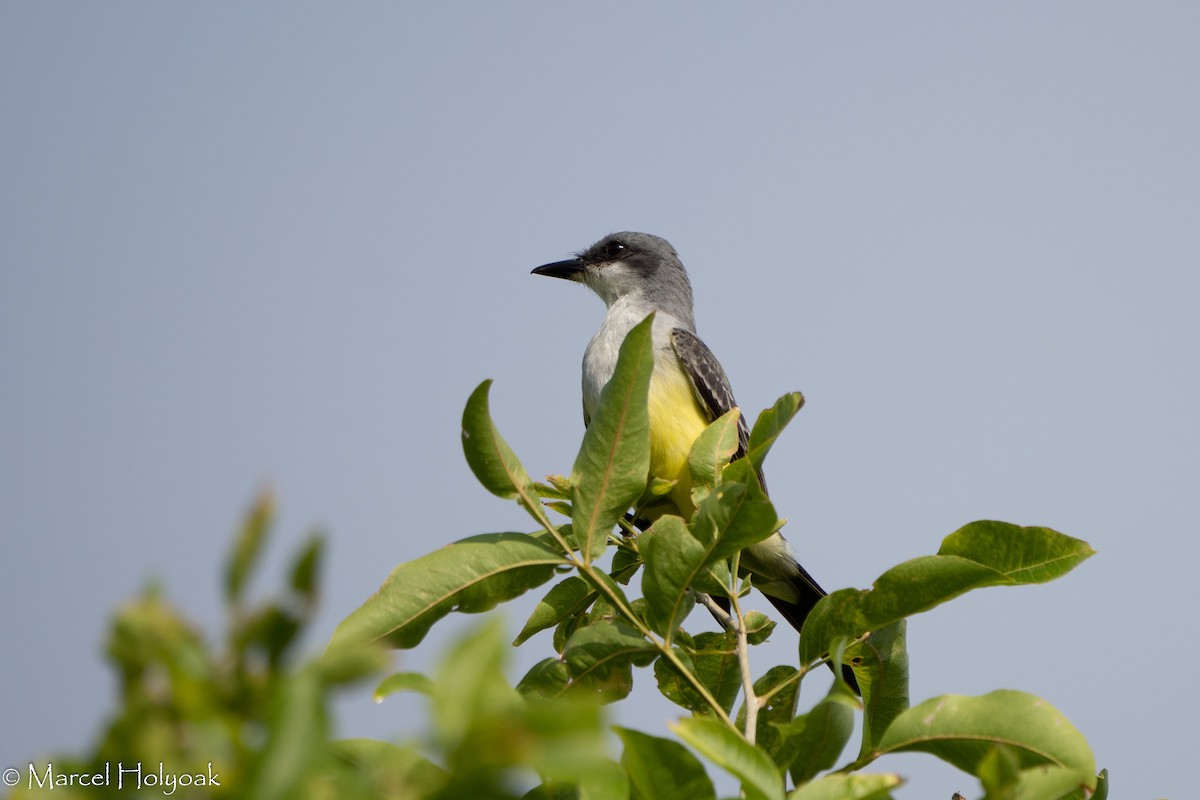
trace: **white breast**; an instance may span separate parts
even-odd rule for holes
[[[609,307],[603,323],[591,340],[584,354],[582,386],[585,413],[590,417],[598,404],[601,391],[611,378],[615,369],[620,347],[629,331],[644,319],[654,309],[639,298],[626,297],[618,300]],[[671,349],[670,332],[673,328],[681,326],[679,320],[672,315],[659,310],[655,319],[652,335],[656,353]]]

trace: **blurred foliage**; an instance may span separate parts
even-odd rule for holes
[[[379,647],[350,648],[301,663],[295,650],[316,609],[325,540],[312,535],[291,560],[284,592],[274,599],[253,606],[246,600],[246,586],[262,558],[275,511],[271,494],[263,492],[250,509],[236,537],[222,578],[228,625],[222,641],[213,645],[154,585],[116,611],[104,649],[117,677],[118,705],[90,753],[56,755],[27,766],[12,787],[11,798],[180,797],[379,797],[372,780],[388,778],[385,769],[369,774],[330,743],[329,704],[332,691],[378,673],[386,666],[387,654]]]

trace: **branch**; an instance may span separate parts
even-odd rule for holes
[[[757,716],[761,703],[755,692],[750,667],[748,649],[748,635],[744,617],[741,611],[736,592],[731,592],[732,609],[736,617],[737,651],[744,693],[744,704],[746,709],[745,730],[745,738],[752,745],[756,743]]]

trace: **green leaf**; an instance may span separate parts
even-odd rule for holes
[[[683,662],[717,701],[726,714],[730,713],[742,686],[736,652],[734,635],[727,632],[704,632],[696,636],[693,644],[685,649],[674,649]],[[660,658],[654,663],[654,671],[660,692],[669,700],[694,713],[704,714],[711,713],[711,707],[668,659]]]
[[[649,621],[653,629],[669,640],[696,604],[690,589],[704,564],[709,551],[691,532],[682,518],[672,515],[663,515],[639,539],[639,549],[645,561],[642,583],[643,594],[649,605]]]
[[[580,800],[630,800],[629,778],[617,762],[595,759],[587,770],[573,773],[578,787]]]
[[[412,691],[427,695],[431,694],[433,687],[433,681],[424,674],[413,672],[403,672],[393,674],[384,679],[373,692],[373,700],[378,703],[393,694],[403,691]]]
[[[470,468],[482,485],[489,491],[505,499],[517,499],[527,503],[536,502],[536,487],[514,453],[496,429],[490,415],[488,396],[492,381],[486,379],[471,393],[464,410],[462,420],[462,435],[464,454]]]
[[[579,798],[617,799],[629,797],[628,777],[616,762],[607,756],[612,742],[597,704],[577,697],[566,697],[551,703],[531,706],[525,715],[529,732],[532,736],[531,765],[546,782],[548,787],[575,786]],[[521,731],[509,731],[507,735],[522,735]]]
[[[475,613],[487,610],[549,580],[554,574],[555,567],[566,563],[560,552],[524,534],[500,533],[475,536],[447,546],[397,567],[374,595],[337,626],[329,647],[383,639],[398,648],[411,648],[420,642],[434,623],[452,611]]]
[[[516,688],[518,692],[529,699],[553,700],[561,696],[570,685],[570,677],[565,663],[555,658],[546,658],[534,665],[519,682]]]
[[[295,604],[289,603],[285,606],[269,604],[248,612],[235,619],[232,640],[237,651],[262,650],[273,670],[280,668],[302,628],[304,619],[297,615]]]
[[[585,563],[601,557],[607,543],[607,538],[618,520],[642,494],[647,484],[650,459],[647,399],[653,360],[651,337],[653,319],[652,315],[628,332],[622,344],[613,376],[602,391],[598,406],[590,421],[572,471],[571,480],[574,530],[582,547]]]
[[[402,787],[414,797],[434,797],[449,781],[445,771],[412,749],[383,741],[363,738],[339,740],[330,743],[335,756],[355,769],[368,784],[356,793],[343,791],[341,786],[336,786],[335,797],[385,797],[397,787]]]
[[[577,576],[570,576],[554,586],[535,608],[521,631],[514,641],[514,646],[522,644],[536,633],[556,625],[566,618],[582,612],[591,604],[597,594],[586,581]]]
[[[765,410],[759,414],[750,433],[747,451],[745,458],[755,468],[761,470],[765,457],[782,431],[804,405],[804,396],[798,392],[792,392],[779,398],[772,408]]]
[[[890,752],[917,751],[930,753],[973,775],[979,775],[981,765],[993,768],[985,759],[994,746],[1003,745],[1015,753],[1021,770],[1048,765],[1072,770],[1082,787],[1095,788],[1096,781],[1094,757],[1085,739],[1063,715],[1042,699],[1019,691],[1002,690],[978,697],[948,695],[932,698],[897,717],[880,741],[876,755]]]
[[[708,550],[704,565],[729,558],[748,547],[769,537],[776,529],[778,518],[774,508],[744,460],[739,460],[726,469],[723,481],[698,506],[690,526],[695,536]]]
[[[906,648],[906,620],[901,620],[874,631],[866,641],[850,646],[844,655],[851,660],[862,693],[864,716],[862,743],[859,756],[863,758],[873,751],[894,719],[909,708],[909,663]]]
[[[722,483],[701,501],[690,526],[677,516],[663,515],[639,540],[639,547],[646,564],[642,584],[643,593],[650,606],[650,622],[655,631],[669,638],[695,605],[690,589],[705,591],[717,588],[706,574],[708,568],[749,546],[770,536],[778,522],[775,511],[753,475],[738,466],[738,462],[724,472],[745,478],[749,483]]]
[[[574,634],[576,630],[590,623],[589,618],[594,608],[583,614],[567,617],[556,626],[553,633],[552,645],[556,653],[562,653],[569,638]],[[598,598],[602,603],[604,598]]]
[[[627,585],[629,581],[642,565],[643,562],[639,552],[629,546],[623,545],[616,550],[613,557],[611,573],[612,578],[619,583]]]
[[[794,783],[799,786],[812,780],[822,771],[832,768],[843,751],[853,731],[856,703],[841,682],[834,682],[828,695],[806,714],[795,717],[789,724],[780,727],[782,743],[778,760],[787,764]]]
[[[679,743],[618,726],[614,729],[625,745],[621,763],[629,776],[633,800],[715,800],[715,790],[701,762],[689,751]]]
[[[780,665],[771,668],[752,685],[756,696],[761,699],[770,695],[765,705],[759,709],[755,734],[756,744],[770,755],[778,766],[785,769],[789,763],[779,758],[785,741],[780,728],[791,722],[795,715],[798,695],[799,681],[794,679],[798,670],[792,666]],[[747,709],[744,700],[736,719],[739,728],[745,730]]]
[[[445,748],[469,748],[473,744],[468,738],[469,733],[494,725],[506,717],[518,719],[526,707],[520,696],[507,682],[503,673],[505,657],[509,650],[505,643],[503,622],[497,617],[493,617],[456,640],[443,656],[438,665],[431,698],[434,725],[439,743]]]
[[[905,782],[900,776],[893,774],[856,774],[850,775],[834,774],[806,784],[798,788],[787,796],[787,800],[891,800],[891,790],[901,786]]]
[[[693,499],[697,503],[720,479],[722,470],[737,451],[738,443],[738,422],[740,418],[740,410],[733,408],[709,424],[692,445],[688,458],[688,467],[692,482]]]
[[[714,719],[699,717],[681,719],[670,726],[685,742],[702,755],[737,777],[747,800],[783,800],[784,794],[782,777],[765,751],[749,743],[738,733],[728,726]]]
[[[755,610],[751,610],[744,613],[744,623],[747,629],[747,640],[750,645],[757,645],[765,642],[776,627],[776,623],[763,613]]]
[[[588,579],[596,584],[595,588],[602,589],[590,615],[595,619],[602,615],[597,613],[597,609],[603,608],[603,616],[614,617],[618,615],[609,598],[613,596],[620,605],[628,607],[635,605],[638,601],[630,602],[622,589],[611,576],[601,570],[593,570]]]
[[[319,535],[311,535],[293,562],[291,569],[290,580],[291,588],[301,596],[307,604],[315,603],[317,592],[317,578],[323,558],[325,539]]]
[[[323,698],[322,682],[316,670],[305,668],[286,680],[277,690],[270,713],[269,735],[256,771],[246,796],[268,800],[286,800],[299,794],[298,790],[323,760],[329,724]]]
[[[268,489],[260,492],[243,521],[225,569],[225,600],[231,605],[238,605],[241,601],[247,579],[260,558],[265,540],[274,517],[275,504],[273,495]]]
[[[328,649],[310,664],[310,669],[317,673],[324,685],[328,686],[347,685],[378,674],[388,665],[389,655],[384,646],[379,643],[373,642]]]
[[[1088,543],[1043,527],[1021,527],[1008,523],[993,521],[976,521],[965,526],[944,539],[939,552],[939,556],[956,556],[989,566],[1002,574],[1013,584],[1044,583],[1062,576],[1095,553]]]
[[[981,758],[976,768],[977,775],[986,792],[986,798],[1011,800],[1011,794],[1020,778],[1021,770],[1020,758],[1017,752],[1005,745],[995,745]]]
[[[647,666],[657,656],[658,650],[635,629],[623,623],[614,621],[600,621],[577,630],[566,643],[563,656],[572,679],[573,688],[596,695],[608,702],[626,697],[632,688],[632,666]]]
[[[534,487],[539,497],[543,499],[568,501],[570,498],[570,489],[569,480],[561,476],[547,476],[547,483],[535,482]]]
[[[1043,582],[1063,574],[1093,552],[1086,543],[1045,528],[1024,528],[1006,523],[978,522],[968,525],[946,538],[940,555],[919,557],[892,568],[879,577],[871,590],[840,589],[819,602],[805,623],[801,638],[802,663],[811,663],[825,654],[836,639],[854,640],[866,632],[879,629],[898,620],[933,608],[970,590],[992,586]]]
[[[1047,765],[1022,770],[1017,776],[1014,783],[1005,789],[1005,794],[993,794],[989,791],[986,800],[1042,800],[1053,797],[1057,800],[1103,800],[1098,790],[1095,794],[1087,781],[1089,777],[1072,768]],[[1093,777],[1093,781],[1099,780]]]

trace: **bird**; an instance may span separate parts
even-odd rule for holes
[[[712,421],[738,406],[722,365],[696,332],[692,286],[679,254],[667,240],[652,234],[626,231],[607,235],[572,258],[538,266],[531,273],[585,284],[603,300],[607,309],[603,322],[588,344],[583,358],[582,399],[585,428],[598,406],[602,390],[613,376],[620,347],[630,330],[654,312],[652,328],[653,365],[647,404],[650,432],[650,477],[676,482],[668,499],[680,516],[688,520],[694,512],[687,459],[693,442]],[[739,564],[752,575],[752,582],[798,632],[814,606],[826,593],[800,564],[789,544],[777,530],[768,538],[744,550]],[[731,461],[745,456],[750,434],[743,415],[738,417],[738,447]],[[842,674],[850,687],[859,694],[858,683],[849,665],[843,665]]]

